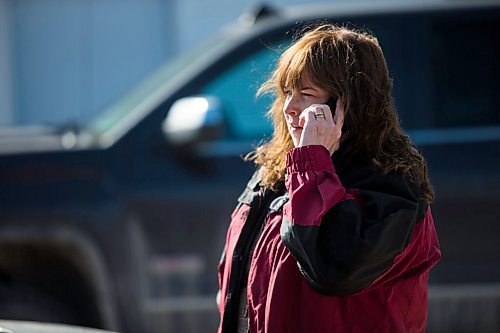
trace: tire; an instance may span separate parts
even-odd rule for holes
[[[0,287],[0,319],[25,320],[45,322],[63,323],[68,324],[78,324],[78,318],[69,306],[65,304],[60,300],[45,292],[36,289],[30,286],[16,284],[10,285],[1,284]]]

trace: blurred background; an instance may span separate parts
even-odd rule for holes
[[[150,0],[94,1],[26,0],[20,1],[0,0],[0,75],[2,79],[0,89],[0,125],[74,124],[89,120],[120,97],[167,61],[212,35],[220,28],[234,21],[247,9],[260,1],[198,0]],[[298,1],[275,0],[267,3],[279,6],[308,2]]]
[[[394,96],[403,127],[424,153],[437,196],[433,211],[444,257],[430,275],[429,332],[500,332],[500,83],[500,1],[325,1],[133,0],[0,0],[0,318],[66,323],[123,332],[213,332],[219,323],[216,307],[217,269],[231,212],[254,169],[240,157],[270,135],[271,126],[265,115],[272,97],[255,98],[255,92],[272,69],[275,60],[304,24],[326,20],[373,31],[383,47],[394,83]]]

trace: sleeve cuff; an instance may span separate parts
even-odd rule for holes
[[[305,146],[294,148],[287,152],[286,159],[286,173],[291,174],[295,172],[316,171],[334,172],[334,166],[329,152],[323,145],[308,145],[310,146]]]

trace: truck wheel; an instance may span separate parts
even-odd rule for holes
[[[0,285],[0,317],[1,319],[22,320],[31,320],[45,322],[50,322],[72,324],[78,324],[78,317],[72,312],[70,307],[51,295],[29,286],[19,285]]]

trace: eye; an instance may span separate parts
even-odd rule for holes
[[[304,89],[303,88],[300,92],[303,97],[315,97],[317,96],[317,92],[314,89],[308,88]]]

